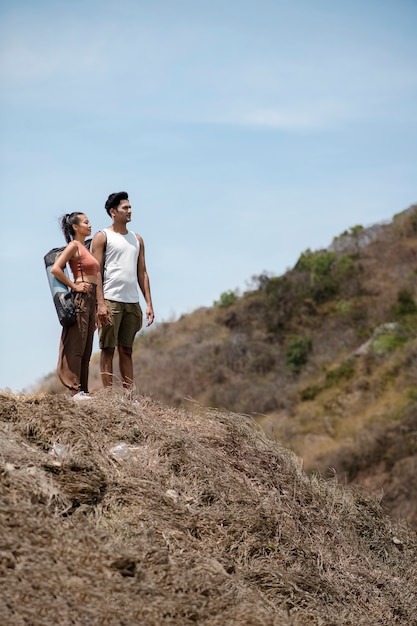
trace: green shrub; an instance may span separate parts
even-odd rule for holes
[[[331,274],[332,268],[336,260],[336,254],[333,252],[320,250],[320,251],[313,252],[309,249],[301,254],[294,268],[297,271],[303,272],[307,271],[311,272],[314,278],[328,276]]]
[[[219,301],[214,301],[214,306],[216,306],[220,308],[226,308],[232,305],[237,301],[238,297],[235,291],[229,290],[228,291],[221,293]]]
[[[347,314],[351,312],[353,304],[351,301],[341,300],[336,304],[335,310],[339,313],[343,313]]]
[[[409,399],[413,401],[417,401],[417,387],[410,387],[407,392],[407,396]]]
[[[334,273],[336,267],[337,255],[333,252],[320,250],[322,251],[313,252],[309,248],[301,254],[294,268],[297,272],[309,272],[311,277],[311,283],[310,292],[312,297],[317,303],[326,301],[334,297],[339,291],[339,286]]]
[[[415,238],[417,231],[417,205],[414,205],[407,210],[398,213],[393,216],[393,225],[395,228],[395,232],[401,237],[410,237]]]
[[[393,309],[393,314],[398,317],[417,313],[417,306],[414,299],[413,294],[408,289],[404,288],[399,291],[397,295],[397,302]]]
[[[300,272],[311,271],[312,269],[312,258],[314,254],[309,248],[303,252],[298,259],[293,269]]]
[[[308,356],[312,349],[312,338],[309,336],[298,335],[291,338],[288,343],[286,351],[286,367],[295,373],[299,373],[308,360]]]
[[[318,394],[322,392],[324,389],[333,387],[343,380],[349,380],[354,376],[355,370],[355,361],[351,358],[344,361],[342,364],[335,368],[326,372],[324,385],[311,385],[306,387],[301,391],[300,396],[301,400],[304,401],[314,400]]]
[[[325,387],[331,387],[336,384],[342,380],[348,380],[352,378],[355,372],[355,365],[353,359],[346,359],[342,364],[326,373],[325,382]]]
[[[268,331],[275,333],[281,331],[291,318],[298,302],[298,298],[295,285],[287,277],[273,277],[264,283],[265,313],[265,323]]]
[[[318,278],[327,277],[331,275],[336,263],[336,254],[333,252],[326,251],[321,253],[317,253],[314,256],[312,269],[313,273],[313,277],[317,280]]]
[[[336,264],[335,271],[337,277],[341,280],[346,279],[350,277],[354,274],[354,263],[352,257],[347,255],[342,255],[338,260]]]
[[[321,387],[317,385],[312,385],[305,388],[301,391],[300,396],[301,401],[310,401],[315,399],[318,394],[322,391]]]
[[[284,277],[271,277],[264,285],[264,289],[266,300],[267,305],[271,307],[275,307],[279,305],[282,301],[283,297],[287,295],[291,290],[291,283],[289,279]]]
[[[339,294],[339,285],[337,281],[332,277],[327,276],[315,281],[312,291],[312,297],[316,303],[321,303],[326,302],[332,299]]]
[[[375,353],[380,354],[392,352],[397,349],[403,346],[407,340],[404,336],[397,334],[391,334],[388,333],[380,335],[374,340],[372,346]]]

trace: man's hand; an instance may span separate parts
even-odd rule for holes
[[[149,327],[154,321],[154,312],[152,306],[148,305],[146,309],[146,327]]]
[[[111,322],[111,314],[107,307],[105,303],[101,304],[98,304],[97,312],[98,326],[107,325]]]

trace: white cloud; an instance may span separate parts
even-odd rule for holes
[[[416,89],[417,75],[413,64],[394,48],[385,49],[379,41],[372,43],[372,36],[355,41],[345,33],[341,24],[328,43],[329,25],[323,27],[326,38],[320,39],[316,32],[310,42],[306,23],[296,37],[290,37],[282,25],[276,34],[274,22],[266,24],[263,40],[256,29],[243,30],[234,23],[205,22],[201,20],[194,23],[174,17],[167,25],[165,16],[145,13],[142,7],[125,1],[116,32],[109,9],[85,21],[81,12],[77,15],[56,11],[42,22],[36,14],[21,13],[12,20],[1,44],[0,78],[7,87],[3,99],[6,103],[33,106],[43,99],[48,110],[79,111],[97,117],[97,111],[119,112],[136,119],[188,123],[218,124],[275,129],[290,132],[306,132],[330,128],[354,120],[375,119],[386,115],[416,116],[396,106]],[[111,85],[124,85],[127,90],[112,89]]]
[[[328,107],[310,107],[307,105],[304,109],[298,108],[291,110],[283,108],[260,108],[239,116],[235,120],[236,123],[241,125],[262,127],[285,131],[309,131],[321,129],[329,125],[329,122],[334,122],[343,118],[342,107],[335,106],[332,112]]]
[[[97,42],[78,42],[67,38],[66,41],[43,41],[41,36],[39,43],[28,39],[15,40],[3,44],[0,65],[0,74],[3,80],[13,83],[25,83],[25,81],[46,81],[56,77],[84,75],[92,72],[99,73],[103,58],[101,45]]]

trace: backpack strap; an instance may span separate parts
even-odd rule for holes
[[[79,260],[80,268],[81,272],[82,282],[84,282],[83,268],[82,266],[80,250],[78,246],[77,245]]]

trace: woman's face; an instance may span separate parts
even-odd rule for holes
[[[85,237],[91,235],[92,227],[87,216],[84,214],[79,214],[78,217],[78,223],[73,225],[74,231],[79,234]]]

